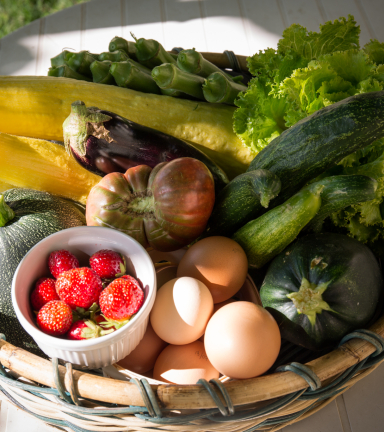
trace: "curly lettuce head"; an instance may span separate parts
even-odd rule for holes
[[[295,99],[280,91],[280,84],[297,71],[307,68],[311,62],[326,54],[359,49],[359,37],[360,29],[353,17],[349,14],[348,19],[342,18],[333,22],[330,21],[320,26],[320,32],[308,32],[306,28],[296,24],[285,29],[276,50],[270,48],[260,52],[248,58],[248,69],[256,78],[251,81],[246,92],[240,93],[235,103],[238,108],[234,114],[234,131],[242,140],[244,144],[252,149],[256,154],[272,140],[292,124],[305,116],[301,111],[292,119],[292,112],[296,107],[297,99],[300,99],[300,88],[297,89],[298,93]],[[318,102],[314,96],[307,95],[315,102],[311,109],[315,110]],[[311,88],[308,81],[307,89]]]

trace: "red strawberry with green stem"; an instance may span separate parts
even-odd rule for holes
[[[39,311],[37,315],[37,323],[40,329],[45,333],[54,336],[61,336],[68,332],[72,324],[73,320],[72,311],[70,307],[64,302],[60,300],[52,300],[44,305]]]
[[[56,281],[55,287],[60,299],[67,303],[72,309],[76,309],[77,307],[87,309],[91,307],[95,303],[99,304],[99,295],[103,288],[101,279],[93,270],[87,267],[82,267],[66,271],[61,274]]]
[[[49,269],[52,275],[57,279],[63,271],[67,271],[71,269],[79,267],[79,262],[77,258],[73,254],[67,250],[58,250],[54,251],[49,255],[48,262]]]
[[[100,337],[113,332],[115,329],[104,330],[101,326],[97,325],[94,321],[85,319],[74,322],[68,333],[68,339],[73,340],[82,340]]]
[[[55,280],[51,278],[43,278],[38,279],[32,292],[30,298],[32,307],[34,311],[39,311],[44,305],[50,301],[55,300],[60,300],[55,288]]]
[[[89,261],[92,269],[103,279],[111,279],[119,277],[126,273],[126,262],[124,256],[112,250],[104,249],[100,250],[91,256]]]
[[[99,303],[102,314],[114,325],[116,329],[121,327],[128,322],[131,317],[139,311],[144,301],[144,293],[139,284],[133,277],[126,275],[117,279],[116,279],[107,286],[100,294]]]

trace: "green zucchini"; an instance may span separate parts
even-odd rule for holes
[[[316,215],[305,228],[306,231],[320,232],[322,228],[324,220],[333,213],[355,204],[368,201],[375,199],[377,186],[377,181],[367,176],[361,175],[340,175],[326,178],[316,182],[325,186],[321,194],[322,203],[319,211]]]
[[[311,180],[318,176],[348,155],[370,144],[377,139],[384,136],[384,91],[361,94],[347,98],[341,101],[326,107],[305,118],[284,132],[267,146],[254,158],[247,170],[266,169],[274,173],[280,178],[282,185],[281,193],[271,203],[271,208],[285,201]]]
[[[368,247],[356,240],[345,235],[326,233],[303,236],[278,255],[269,266],[260,290],[260,295],[263,305],[277,320],[283,338],[309,349],[323,349],[336,345],[344,335],[356,329],[368,326],[375,318],[376,313],[381,311],[383,295],[383,279],[378,262]]]
[[[263,207],[267,208],[271,199],[277,196],[281,187],[281,183],[276,175],[267,170],[257,170],[242,174],[233,179],[219,194],[216,200],[214,209],[208,222],[207,235],[220,235],[229,236],[248,222],[256,217],[257,213]]]
[[[260,268],[278,254],[294,240],[299,233],[316,214],[321,206],[321,201],[320,194],[324,186],[317,183],[304,188],[288,200],[283,204],[267,212],[258,218],[249,222],[235,233],[232,238],[243,247],[248,259],[248,264],[250,268]]]
[[[42,239],[60,230],[86,224],[84,215],[78,207],[70,202],[47,193],[30,189],[16,188],[3,192],[0,199],[0,252],[0,332],[5,334],[7,341],[12,344],[37,354],[41,353],[34,341],[23,328],[16,317],[11,300],[11,288],[13,275],[19,263],[27,252]]]

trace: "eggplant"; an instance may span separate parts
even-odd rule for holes
[[[83,101],[77,101],[71,104],[71,113],[63,123],[64,143],[68,152],[72,154],[76,161],[86,169],[98,175],[103,176],[112,172],[119,172],[123,173],[130,168],[139,165],[147,165],[153,168],[160,163],[183,157],[189,157],[197,159],[204,163],[212,174],[215,184],[215,190],[216,194],[229,183],[227,176],[223,170],[203,152],[184,141],[149,127],[144,126],[122,117],[112,112],[92,107],[87,108]]]

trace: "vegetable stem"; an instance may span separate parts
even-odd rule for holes
[[[140,38],[136,42],[135,44],[137,52],[137,57],[138,61],[151,69],[162,64],[167,63],[175,64],[176,66],[176,61],[174,57],[164,49],[162,45],[156,40]]]
[[[215,103],[224,103],[234,105],[234,101],[239,93],[247,90],[247,87],[241,84],[236,83],[232,80],[228,79],[222,72],[214,72],[205,80],[202,89],[204,97],[208,102]]]
[[[116,84],[114,79],[111,73],[110,74],[110,69],[112,62],[107,60],[103,60],[105,61],[95,61],[90,65],[90,69],[92,74],[93,80],[93,82],[98,83],[105,84],[109,84],[111,85]]]
[[[113,62],[127,61],[129,58],[128,54],[124,51],[120,49],[112,52],[103,52],[98,55],[98,60],[101,61],[107,60]]]
[[[118,37],[116,36],[110,41],[108,51],[113,52],[118,50],[122,50],[131,58],[137,59],[136,54],[136,47],[134,42],[128,41],[122,37]]]
[[[92,81],[90,78],[75,71],[68,66],[66,65],[62,65],[58,67],[53,67],[49,68],[48,72],[48,76],[59,77],[72,78],[72,79],[88,81]]]
[[[204,58],[201,53],[197,52],[194,47],[193,49],[184,50],[179,53],[177,59],[177,66],[182,70],[186,72],[198,75],[206,78],[210,75],[215,72],[220,72],[226,75],[229,80],[234,81],[241,81],[243,77],[241,76],[237,77],[233,77],[228,74],[226,74],[218,67],[214,64]]]
[[[114,78],[118,86],[149,93],[160,94],[160,90],[147,69],[132,60],[128,60],[121,62],[113,62],[110,68],[110,72]]]
[[[91,77],[90,65],[93,61],[97,60],[98,56],[97,54],[92,54],[87,51],[79,51],[81,52],[68,54],[68,59],[66,63],[71,69],[80,74]]]
[[[15,213],[13,211],[6,203],[2,194],[0,194],[0,227],[4,227],[7,223],[15,217]]]
[[[178,90],[199,99],[204,100],[204,96],[202,86],[204,82],[204,78],[182,71],[174,64],[167,63],[156,67],[152,70],[152,76],[157,84],[162,89],[171,89]]]

